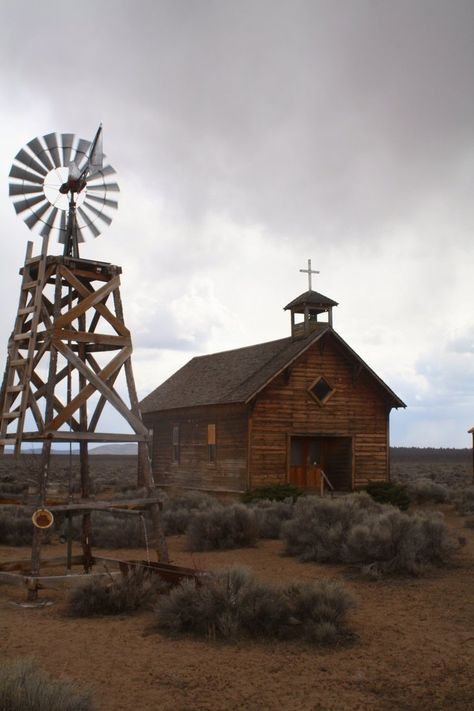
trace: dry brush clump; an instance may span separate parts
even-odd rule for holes
[[[406,487],[411,500],[419,504],[428,503],[447,503],[450,499],[450,492],[448,488],[442,484],[427,478],[421,478],[407,482]]]
[[[0,669],[0,708],[4,711],[95,711],[96,707],[92,700],[90,693],[80,689],[73,683],[54,679],[39,668],[32,659],[18,659],[11,662],[3,663]]]
[[[255,512],[241,504],[234,504],[195,514],[190,523],[187,530],[187,540],[189,549],[193,551],[199,551],[220,550],[254,546],[258,538],[258,525]]]
[[[151,605],[159,594],[167,590],[168,586],[158,577],[139,569],[119,577],[114,577],[110,575],[103,577],[95,577],[71,591],[67,601],[67,613],[74,617],[88,617],[131,613]]]
[[[193,518],[196,514],[222,508],[222,505],[216,498],[201,492],[187,492],[179,496],[165,499],[162,517],[162,522],[165,534],[169,535],[184,534]]]
[[[288,498],[283,501],[278,501],[265,499],[256,501],[248,506],[254,513],[256,517],[259,538],[266,539],[276,539],[280,538],[283,523],[291,519],[294,512],[294,502],[292,498]]]
[[[388,572],[415,575],[420,574],[428,565],[441,565],[447,562],[454,548],[442,515],[437,513],[406,514],[393,507],[376,503],[363,493],[334,500],[327,500],[312,496],[297,501],[293,518],[283,525],[282,532],[288,554],[297,556],[304,561],[359,564],[373,574]]]
[[[0,545],[21,546],[31,545],[33,537],[34,527],[32,521],[32,510],[19,506],[7,507],[0,509]],[[43,529],[42,539],[43,543],[50,543],[52,533],[51,529]]]
[[[474,515],[474,486],[468,486],[458,492],[455,498],[455,505],[458,512],[463,515],[467,516]]]
[[[294,583],[286,587],[274,587],[257,580],[252,572],[243,567],[234,567],[226,570],[214,571],[198,582],[191,580],[184,581],[167,596],[160,598],[156,607],[157,629],[173,634],[189,634],[214,639],[264,638],[303,639],[315,643],[333,643],[348,635],[347,614],[356,604],[354,596],[337,582],[319,581],[312,583]]]

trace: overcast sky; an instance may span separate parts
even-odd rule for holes
[[[3,243],[0,330],[3,353],[13,324],[20,286],[18,273],[31,232],[15,215],[7,193],[9,168],[15,153],[32,138],[54,131],[74,133],[91,140],[100,121],[104,127],[104,150],[119,174],[120,206],[112,224],[99,238],[82,245],[81,256],[122,265],[125,318],[134,338],[134,368],[140,397],[145,395],[193,356],[283,337],[290,332],[289,316],[282,308],[308,286],[300,271],[309,257],[320,272],[312,287],[339,302],[334,315],[334,328],[409,406],[394,412],[391,419],[392,445],[469,447],[468,429],[474,425],[473,204],[474,146],[474,3],[470,0],[111,0],[86,0],[74,4],[52,0],[17,2],[0,0],[0,165],[5,187],[0,193],[0,222]]]

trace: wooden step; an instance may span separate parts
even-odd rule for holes
[[[29,306],[27,307],[19,308],[18,311],[18,315],[23,315],[32,313],[35,311],[35,307],[33,306]]]
[[[19,334],[16,334],[14,337],[14,341],[28,340],[33,335],[31,331],[28,332]]]
[[[7,392],[22,392],[25,386],[20,384],[18,385],[7,386]]]
[[[2,416],[4,420],[5,419],[14,419],[19,417],[20,415],[20,411],[18,410],[16,411],[8,412],[4,412]]]
[[[13,445],[15,445],[16,441],[16,438],[9,438],[7,439],[0,439],[0,446]]]
[[[28,361],[29,360],[25,359],[19,358],[21,359],[12,359],[10,362],[10,366],[18,367],[19,366],[23,366],[27,365]]]
[[[38,286],[39,282],[38,280],[36,280],[32,281],[26,282],[22,284],[22,289],[25,290],[34,288]]]

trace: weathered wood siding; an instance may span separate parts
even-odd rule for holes
[[[388,479],[388,409],[382,388],[368,375],[357,367],[334,341],[328,336],[305,352],[286,372],[275,379],[256,397],[249,425],[250,437],[250,453],[249,474],[252,487],[287,481],[288,471],[288,441],[290,435],[327,435],[351,437],[353,456],[353,488],[361,487],[370,479]],[[336,391],[323,406],[319,405],[307,391],[319,376],[323,376]]]
[[[247,407],[240,405],[233,405],[199,407],[148,414],[144,414],[144,421],[149,428],[153,429],[152,463],[156,484],[164,486],[174,486],[180,489],[190,488],[207,491],[242,492],[247,489]],[[216,424],[216,462],[209,462],[208,449],[208,424]],[[180,449],[179,462],[173,462],[172,432],[175,425],[179,426]]]

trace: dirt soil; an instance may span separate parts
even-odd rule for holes
[[[464,537],[467,543],[457,551],[452,565],[415,579],[401,578],[370,582],[344,567],[303,563],[283,555],[281,541],[263,541],[254,549],[196,554],[186,553],[184,536],[169,538],[170,553],[174,563],[209,569],[238,563],[250,566],[262,579],[275,583],[322,578],[342,579],[358,598],[360,607],[351,614],[350,625],[357,637],[351,644],[334,648],[319,648],[296,642],[254,642],[222,643],[189,639],[174,640],[149,630],[155,616],[152,611],[116,618],[72,619],[65,616],[65,590],[41,592],[42,597],[54,600],[54,606],[38,609],[24,609],[11,603],[26,599],[21,588],[0,584],[0,652],[2,660],[30,655],[56,677],[72,679],[92,688],[100,711],[142,710],[179,711],[267,711],[394,710],[466,711],[474,706],[474,530],[464,528],[464,520],[446,506],[443,510],[455,538]],[[0,560],[29,557],[29,548],[0,548]],[[124,558],[143,558],[143,551],[119,551],[107,555]],[[64,554],[64,546],[45,546],[44,557]]]

